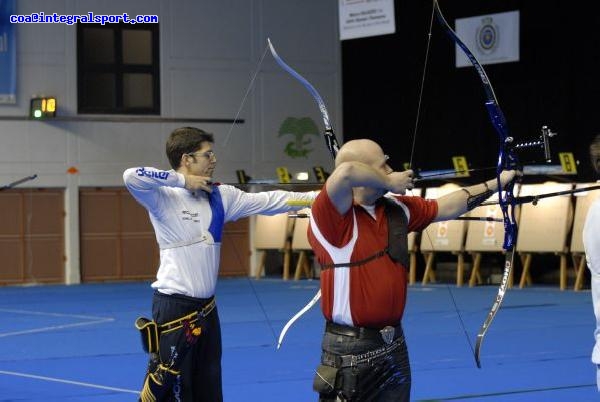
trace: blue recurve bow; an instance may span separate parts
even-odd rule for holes
[[[499,152],[496,171],[499,205],[503,215],[504,231],[503,249],[505,250],[505,260],[502,278],[493,304],[477,334],[474,356],[478,368],[481,368],[480,353],[483,340],[492,322],[502,303],[508,287],[510,274],[513,266],[514,252],[518,230],[514,212],[515,198],[513,192],[514,180],[503,187],[500,178],[501,171],[508,169],[516,169],[519,164],[514,150],[513,139],[509,134],[505,117],[501,109],[490,81],[484,69],[477,59],[470,50],[461,40],[447,22],[442,13],[437,0],[433,0],[435,17],[453,41],[459,46],[475,68],[481,80],[486,96],[485,105],[492,123],[499,137]]]

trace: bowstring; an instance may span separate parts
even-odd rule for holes
[[[445,286],[449,294],[463,331],[467,340],[469,346],[473,355],[475,352],[474,347],[472,343],[466,328],[464,321],[457,304],[456,300],[452,291],[448,283],[446,283]],[[422,231],[425,233],[428,240],[430,244],[432,252],[435,253],[435,249],[434,244],[428,231],[426,227],[426,229]]]
[[[435,14],[435,4],[437,0],[433,0],[428,33],[427,34],[427,42],[424,61],[423,71],[420,84],[417,108],[413,133],[412,138],[411,150],[408,168],[412,169],[413,162],[416,146],[416,140],[419,128],[421,111],[423,100],[424,86],[427,74],[427,70],[429,62],[429,57],[431,45],[433,25]],[[465,324],[450,286],[446,282],[446,286],[455,310],[471,351],[474,355],[474,348],[466,328]],[[424,232],[431,246],[432,252],[435,252],[435,248],[432,240],[426,228],[423,232]],[[414,196],[411,188],[410,194]]]
[[[266,55],[268,51],[268,47],[266,45],[263,53],[251,78],[250,82],[247,88],[240,104],[237,111],[233,122],[230,127],[223,143],[223,146],[226,147],[228,143],[234,127],[237,122],[240,115],[246,102],[247,98],[254,86],[254,83],[261,69],[262,64]]]
[[[427,43],[425,54],[423,70],[420,86],[418,100],[417,110],[416,114],[414,127],[413,131],[412,140],[411,150],[408,169],[412,168],[414,154],[415,152],[416,140],[419,127],[421,110],[423,97],[425,79],[426,79],[429,56],[432,34],[432,29],[434,17],[435,8],[432,6],[432,10],[429,27]]]
[[[254,87],[254,83],[261,69],[263,62],[268,51],[268,46],[266,46],[253,73],[237,111],[234,119],[228,131],[222,146],[226,147],[228,143],[234,127],[245,105],[247,98]],[[277,342],[277,335],[274,329],[263,304],[261,301],[257,291],[253,284],[251,279],[248,277],[247,279],[253,294],[262,312],[276,342]],[[239,256],[236,249],[236,255],[239,260]]]

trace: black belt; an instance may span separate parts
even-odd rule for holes
[[[384,345],[376,349],[356,355],[337,355],[323,350],[321,358],[322,363],[329,366],[338,368],[355,367],[361,364],[365,364],[369,365],[374,364],[380,359],[386,356],[398,348],[402,344],[404,340],[400,338],[393,342],[394,343]]]
[[[395,339],[403,334],[402,328],[400,324],[394,327],[390,326],[387,326],[381,329],[368,328],[364,327],[356,327],[338,324],[328,321],[325,330],[326,332],[338,335],[347,336],[359,339],[369,339],[383,341],[388,344]]]
[[[216,302],[214,296],[206,306],[185,316],[169,322],[159,325],[160,332],[166,332],[181,328],[184,324],[185,320],[191,323],[195,323],[198,319],[198,317],[206,317],[213,311],[216,306]]]

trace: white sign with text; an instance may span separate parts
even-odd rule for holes
[[[395,33],[394,0],[339,0],[339,14],[340,40],[375,36]]]

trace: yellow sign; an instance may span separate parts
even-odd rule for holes
[[[236,173],[239,185],[240,184],[244,184],[248,182],[249,177],[246,175],[244,170],[236,170]]]
[[[572,152],[561,152],[558,154],[561,163],[562,169],[564,173],[572,174],[576,174],[577,172],[576,163]]]
[[[277,167],[276,169],[277,175],[279,179],[279,183],[290,183],[291,181],[291,177],[289,172],[287,168],[285,167]]]
[[[452,159],[455,171],[457,177],[468,177],[470,176],[467,162],[466,157],[462,156],[453,156]]]
[[[321,166],[314,166],[313,169],[313,171],[317,179],[317,182],[322,183],[324,183],[326,180],[328,176],[327,172],[325,172],[324,168]]]

